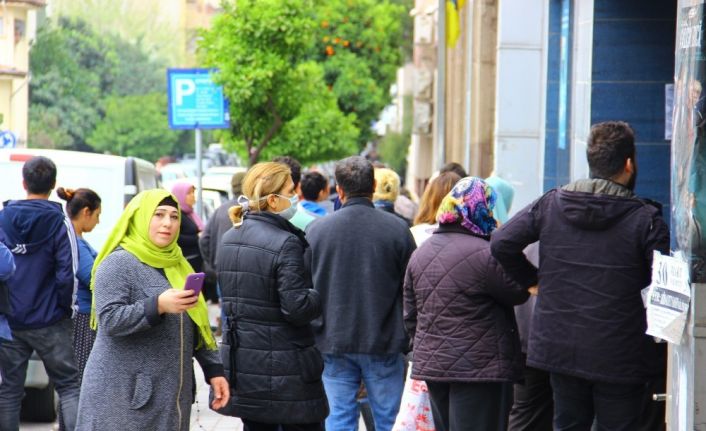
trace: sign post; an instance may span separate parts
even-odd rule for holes
[[[168,96],[168,111],[169,127],[173,129],[186,129],[195,130],[195,148],[197,167],[197,195],[196,210],[199,215],[203,217],[202,181],[202,129],[222,129],[230,127],[228,103],[224,96],[222,87],[215,84],[212,79],[212,74],[217,73],[216,69],[177,69],[169,68],[167,72]]]

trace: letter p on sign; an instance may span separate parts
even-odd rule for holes
[[[195,94],[196,86],[193,80],[187,79],[176,79],[175,82],[176,88],[175,92],[176,100],[176,105],[179,106],[183,104],[183,97]]]

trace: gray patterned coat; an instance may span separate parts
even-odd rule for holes
[[[107,257],[100,265],[96,273],[95,295],[99,326],[96,340],[85,369],[80,397],[77,430],[123,431],[132,430],[188,430],[193,397],[192,356],[196,357],[203,369],[207,379],[224,375],[218,352],[201,349],[194,353],[197,328],[186,313],[158,315],[157,296],[171,287],[161,271],[144,264],[129,252],[119,248]]]

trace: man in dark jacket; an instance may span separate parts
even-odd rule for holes
[[[242,182],[247,172],[238,172],[233,175],[231,179],[231,185],[234,198],[224,203],[218,207],[206,225],[199,239],[199,244],[201,252],[205,265],[206,272],[214,272],[216,267],[218,249],[219,249],[223,235],[234,226],[230,218],[228,212],[230,208],[238,204],[237,199],[242,193]]]
[[[4,208],[0,213],[0,241],[11,250],[15,258],[16,272],[7,282],[9,289],[12,312],[8,318],[14,340],[0,343],[0,374],[3,380],[0,386],[0,430],[18,430],[20,410],[28,361],[33,351],[37,352],[59,394],[64,424],[69,431],[75,428],[79,393],[78,372],[75,364],[72,346],[72,327],[71,318],[77,285],[75,271],[77,257],[76,240],[70,220],[64,215],[60,204],[47,200],[56,183],[56,167],[52,161],[44,157],[34,157],[25,163],[22,170],[23,184],[27,192],[27,200],[4,202]]]
[[[376,210],[372,202],[372,195],[375,188],[373,165],[362,157],[355,156],[339,161],[335,170],[338,194],[343,204],[341,209],[312,223],[307,230],[307,238],[311,246],[310,259],[314,288],[320,293],[323,307],[322,323],[315,328],[318,347],[324,355],[325,365],[323,379],[331,410],[326,422],[326,430],[357,430],[357,411],[356,396],[362,378],[365,383],[377,431],[389,431],[392,427],[399,408],[404,380],[404,362],[402,353],[408,350],[409,341],[404,329],[402,311],[402,285],[407,262],[415,247],[413,238],[404,221],[392,214]]]
[[[650,284],[653,250],[668,253],[669,235],[658,204],[638,198],[633,191],[637,171],[633,130],[624,122],[608,122],[594,125],[588,138],[587,157],[592,179],[578,181],[548,193],[521,211],[492,235],[492,254],[517,281],[538,281],[539,291],[530,334],[527,362],[529,366],[550,372],[555,401],[554,430],[590,430],[595,415],[599,429],[620,430],[637,429],[646,383],[665,365],[658,360],[654,340],[645,334],[647,321],[640,291]],[[522,252],[525,246],[540,240],[540,265],[538,271],[529,263]]]

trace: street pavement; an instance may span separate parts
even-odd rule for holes
[[[190,430],[201,431],[243,431],[243,426],[240,419],[221,415],[209,409],[208,404],[209,388],[203,379],[203,375],[196,361],[194,361],[195,365],[198,384],[197,389],[197,402],[192,405]],[[20,431],[54,431],[59,427],[49,423],[25,423],[21,424]]]
[[[243,426],[240,419],[221,415],[209,409],[208,405],[209,387],[203,378],[203,374],[196,360],[194,364],[198,384],[196,397],[198,401],[192,405],[190,430],[195,431],[243,431]],[[44,423],[21,423],[20,431],[53,431],[59,429],[54,424]],[[359,426],[359,431],[365,431],[366,429],[361,418]]]
[[[221,415],[209,409],[208,405],[209,387],[205,381],[200,367],[197,361],[193,360],[197,384],[197,392],[196,397],[197,401],[192,406],[190,430],[195,431],[243,431],[243,426],[240,419]],[[50,423],[31,423],[23,422],[20,427],[20,431],[51,431],[58,430],[58,426]],[[220,308],[216,305],[209,305],[209,317],[213,325],[216,325],[216,317],[220,315]],[[359,431],[367,431],[361,418],[359,425]]]

